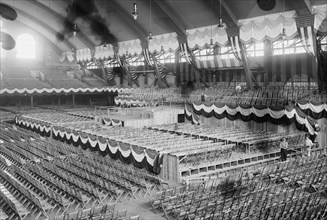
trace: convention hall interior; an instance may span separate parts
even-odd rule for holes
[[[0,0],[0,220],[327,220],[327,0]]]

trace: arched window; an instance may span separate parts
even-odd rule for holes
[[[19,35],[16,42],[17,43],[16,46],[18,52],[17,53],[16,57],[19,58],[35,59],[36,53],[36,43],[34,38],[32,35],[25,33],[20,35]]]

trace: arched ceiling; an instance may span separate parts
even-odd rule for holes
[[[175,32],[180,36],[185,35],[185,30],[200,27],[217,24],[220,16],[228,26],[236,26],[237,20],[261,16],[274,13],[280,13],[284,11],[296,10],[298,14],[310,13],[310,8],[315,5],[326,4],[326,0],[283,0],[277,0],[274,9],[267,11],[260,9],[256,0],[136,0],[139,14],[137,20],[134,20],[131,14],[135,0],[75,0],[78,6],[71,7],[71,12],[67,14],[67,10],[74,0],[1,0],[1,2],[10,6],[16,9],[18,15],[17,20],[11,22],[18,22],[40,33],[40,35],[45,37],[49,43],[59,51],[66,51],[72,47],[77,49],[86,48],[93,48],[105,41],[109,43],[138,39],[145,42],[149,31],[156,35]],[[79,6],[84,10],[90,9],[86,16],[82,16],[74,19],[80,31],[75,37],[72,34],[72,27],[64,29],[65,19],[75,17],[79,12]],[[63,41],[58,41],[56,35],[59,33],[65,33],[65,37]],[[10,33],[10,24],[5,29]],[[220,3],[222,6],[220,15]],[[86,4],[86,8],[82,7]]]

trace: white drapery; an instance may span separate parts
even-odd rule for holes
[[[228,39],[226,31],[226,29],[221,29],[216,25],[211,25],[213,26],[209,26],[186,30],[187,34],[187,36],[188,46],[192,49],[196,48],[197,47],[202,48],[209,45],[210,43],[210,39],[212,39],[214,45],[224,46],[228,43]]]
[[[149,50],[151,53],[155,52],[159,52],[158,53],[162,50],[167,51],[172,50],[174,51],[178,49],[179,48],[179,44],[177,39],[177,35],[174,31],[174,33],[170,33],[166,34],[153,36],[153,38],[150,42],[149,40]]]
[[[111,44],[107,44],[105,48],[103,45],[95,47],[95,51],[94,58],[96,59],[100,59],[104,60],[105,59],[114,58],[114,50],[112,45]]]
[[[61,88],[59,89],[55,88],[47,89],[49,88],[39,89],[6,89],[8,88],[2,89],[0,90],[0,94],[4,94],[7,93],[9,94],[18,93],[20,94],[25,93],[29,94],[36,93],[40,94],[45,93],[77,93],[84,92],[82,93],[89,92],[87,93],[92,92],[120,92],[129,91],[133,89],[125,88],[112,88],[108,87],[106,88],[68,88],[70,89]]]
[[[119,55],[127,54],[132,55],[138,55],[142,53],[142,50],[141,41],[138,39],[134,40],[133,40],[121,42],[118,43],[119,49]]]
[[[295,20],[296,12],[294,11],[287,11],[287,12],[272,14],[248,19],[238,20],[241,25],[240,30],[240,39],[242,42],[247,44],[253,42],[260,42],[267,39],[274,41],[281,37],[282,31],[285,26],[286,36],[290,39],[297,35],[297,28]]]
[[[90,61],[92,60],[92,56],[91,51],[89,48],[83,48],[85,49],[80,49],[76,51],[76,61],[81,62]]]
[[[313,7],[313,12],[315,15],[314,25],[314,29],[323,33],[326,33],[327,31],[327,4],[322,4],[324,5],[317,5]]]

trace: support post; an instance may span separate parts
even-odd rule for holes
[[[75,105],[75,95],[73,93],[72,98],[72,103],[74,107]]]
[[[31,95],[30,100],[31,107],[35,106],[34,105],[34,99],[33,95]]]
[[[247,88],[251,90],[253,90],[252,77],[253,79],[252,72],[249,68],[248,61],[245,51],[244,44],[240,42],[240,47],[241,53],[243,64],[244,69],[245,71],[247,83]]]

